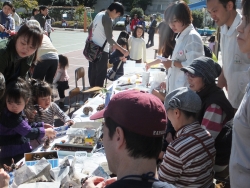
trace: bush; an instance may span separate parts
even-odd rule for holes
[[[57,21],[53,23],[52,26],[53,27],[57,27],[62,28],[62,22],[61,21]],[[74,28],[75,21],[67,21],[67,25],[68,23],[67,28]],[[83,28],[83,22],[79,22],[78,20],[78,24],[77,28],[80,28],[78,29]],[[88,25],[87,26],[88,28]]]
[[[196,11],[192,11],[193,23],[194,27],[197,28],[195,27],[199,28],[203,28],[203,22],[204,16],[202,11],[200,11],[194,10]]]
[[[131,18],[134,18],[134,16],[136,13],[138,17],[142,17],[144,14],[144,12],[142,8],[133,8],[130,13]]]

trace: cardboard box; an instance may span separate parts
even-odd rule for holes
[[[38,155],[41,157],[39,158],[45,157],[47,160],[52,166],[52,168],[60,166],[59,165],[59,160],[57,151],[49,151],[47,152],[41,152],[29,153],[25,153],[24,156],[25,161],[26,165],[31,166],[35,165],[38,161],[39,160],[34,160],[33,157],[34,155]],[[46,158],[50,155],[52,155],[56,158],[54,159],[48,159]]]

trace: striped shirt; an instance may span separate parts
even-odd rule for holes
[[[68,122],[70,119],[70,117],[63,112],[56,103],[52,102],[51,101],[51,106],[44,110],[40,110],[41,116],[38,112],[35,117],[35,122],[43,122],[49,124],[53,126],[54,124],[54,117],[56,116],[61,119],[64,123]]]
[[[211,104],[206,110],[203,117],[202,122],[201,124],[202,128],[206,129],[211,135],[215,140],[216,138],[226,123],[227,122],[226,118],[226,114],[219,105],[213,104]]]
[[[195,138],[191,136],[186,136],[183,134],[191,134],[195,135],[202,140],[204,144],[212,156],[215,157],[216,151],[214,147],[214,139],[210,136],[208,132],[201,128],[200,124],[197,122],[185,126],[176,133],[177,138],[172,142],[170,143],[164,156],[163,161],[159,169],[159,178],[161,181],[165,181],[174,185],[177,187],[195,188],[202,187],[208,187],[212,184],[213,178],[213,170],[214,160],[212,160],[206,150],[204,149],[202,144]]]

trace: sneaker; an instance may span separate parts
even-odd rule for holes
[[[64,102],[59,102],[59,105],[58,105],[62,110],[64,107]]]

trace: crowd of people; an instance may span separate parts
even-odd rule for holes
[[[164,22],[157,27],[159,31],[159,58],[151,62],[146,62],[146,47],[154,44],[152,37],[156,29],[155,17],[153,16],[149,31],[149,40],[147,44],[144,39],[144,28],[136,14],[131,22],[128,17],[124,24],[132,33],[122,31],[116,42],[112,36],[112,20],[124,14],[124,8],[122,4],[117,2],[112,3],[107,9],[97,14],[89,28],[89,38],[97,45],[103,48],[102,56],[98,61],[90,62],[88,72],[90,87],[98,86],[103,87],[107,74],[107,67],[108,61],[114,64],[113,70],[117,73],[115,80],[124,74],[123,65],[129,58],[137,63],[145,63],[145,68],[149,69],[152,65],[162,63],[167,70],[166,81],[159,84],[159,90],[155,89],[150,93],[133,90],[124,91],[114,95],[106,108],[92,115],[91,120],[104,118],[103,133],[103,142],[109,169],[117,177],[106,180],[101,177],[92,177],[87,179],[82,186],[87,188],[96,187],[153,187],[157,188],[164,187],[168,188],[179,187],[202,187],[207,188],[214,187],[214,178],[222,181],[223,186],[229,186],[233,188],[250,187],[250,146],[249,131],[250,117],[248,112],[250,100],[249,94],[250,82],[250,1],[242,0],[242,14],[236,11],[236,0],[207,0],[207,9],[215,23],[221,28],[220,46],[222,58],[222,67],[211,58],[205,56],[204,47],[201,37],[192,24],[193,18],[188,5],[183,1],[178,1],[169,5],[164,14]],[[42,6],[39,11],[34,11],[34,19],[21,26],[17,33],[11,36],[14,23],[10,16],[9,6],[13,11],[13,6],[9,3],[4,3],[4,7],[0,14],[6,17],[1,20],[0,31],[6,32],[9,37],[6,46],[0,49],[0,95],[1,99],[0,110],[0,168],[4,164],[10,164],[13,157],[16,162],[23,157],[23,153],[32,151],[31,140],[39,139],[45,136],[54,137],[56,133],[53,129],[54,118],[56,114],[67,126],[75,123],[61,109],[65,96],[64,92],[68,87],[68,79],[67,68],[69,64],[66,56],[58,54],[50,39],[46,30],[46,17],[48,13],[47,7]],[[51,83],[57,84],[60,97],[60,107],[52,101]],[[4,171],[0,169],[0,187],[8,187],[9,176]]]
[[[240,104],[245,94],[246,87],[249,82],[248,76],[249,60],[246,53],[240,49],[237,43],[237,26],[242,22],[240,21],[241,15],[236,10],[236,2],[232,0],[207,0],[207,9],[215,23],[221,27],[221,41],[220,45],[222,57],[222,67],[212,59],[212,53],[210,57],[205,57],[204,45],[201,37],[192,24],[192,14],[186,3],[181,1],[171,4],[166,10],[164,15],[165,21],[156,28],[153,21],[151,23],[154,33],[157,28],[159,31],[159,53],[165,58],[160,58],[148,63],[143,58],[144,53],[141,50],[140,43],[145,45],[143,25],[140,25],[140,19],[135,14],[131,22],[127,15],[125,23],[128,34],[128,46],[130,58],[138,63],[145,62],[147,70],[154,64],[162,63],[167,70],[167,75],[166,82],[161,83],[160,87],[166,91],[162,93],[154,89],[152,93],[164,103],[167,114],[167,123],[162,150],[156,159],[162,160],[159,168],[158,175],[159,179],[163,182],[167,182],[178,187],[210,187],[213,182],[213,178],[228,180],[230,174],[230,182],[232,187],[247,187],[247,178],[238,182],[236,178],[232,178],[231,173],[241,174],[242,172],[236,164],[241,163],[240,167],[248,169],[249,163],[247,159],[250,155],[245,153],[245,149],[239,152],[233,152],[233,148],[237,149],[249,146],[242,140],[242,144],[239,148],[238,138],[234,139],[237,135],[235,131],[237,124],[235,118],[235,114],[244,112],[238,110]],[[130,179],[142,177],[147,173],[140,174],[129,172],[130,174],[117,175],[118,181],[125,181],[126,178]],[[105,111],[102,117],[109,117],[123,129],[132,122],[122,122]],[[213,36],[211,38],[209,47],[211,51],[215,52]],[[117,66],[123,58],[127,58],[126,55],[119,54],[120,59],[116,61],[115,72]],[[85,186],[91,185],[92,181],[103,181],[101,180],[92,179],[87,182]],[[242,1],[244,16],[244,7],[249,6],[247,1]],[[110,139],[115,143],[119,142],[111,136]],[[224,94],[223,87],[227,90],[228,97]],[[146,46],[150,46],[151,35]],[[248,42],[238,38],[238,42]],[[107,149],[110,155],[114,152]],[[120,173],[118,166],[115,172]],[[142,122],[134,117],[138,121],[138,126]],[[236,161],[234,165],[232,163],[232,158]],[[239,162],[242,157],[245,157],[243,161]],[[111,57],[118,53],[115,51]],[[132,156],[128,150],[129,157],[133,157]],[[109,121],[105,121],[108,127]],[[139,112],[135,115],[140,117]],[[248,127],[248,124],[241,123]],[[129,32],[133,32],[130,37]],[[133,42],[137,41],[136,46]],[[104,24],[104,33],[106,33]],[[106,110],[109,111],[109,105]],[[232,136],[225,137],[228,134]],[[246,32],[243,37],[247,36]],[[151,118],[156,119],[152,115]],[[231,185],[227,182],[227,186]],[[128,119],[131,119],[128,114]],[[234,146],[235,143],[238,147]]]

